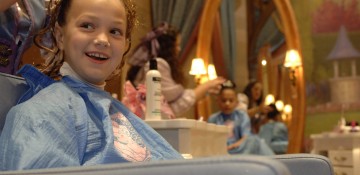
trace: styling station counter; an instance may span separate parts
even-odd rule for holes
[[[315,134],[310,136],[313,141],[313,148],[312,153],[328,156],[334,166],[335,174],[340,175],[358,175],[360,172],[360,132],[354,133],[333,133]]]
[[[171,119],[167,120],[144,120],[148,124],[161,135],[178,151],[186,158],[191,158],[212,156],[221,155],[227,155],[227,148],[226,144],[229,130],[226,126],[222,126],[208,123],[191,119]]]

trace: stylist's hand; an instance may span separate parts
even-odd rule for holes
[[[208,93],[213,94],[218,94],[221,89],[221,84],[225,82],[227,80],[222,77],[217,77],[216,79],[210,80],[205,83],[208,83]]]
[[[264,114],[266,114],[272,110],[272,108],[270,106],[266,105],[263,103],[259,106],[260,113],[261,112]]]

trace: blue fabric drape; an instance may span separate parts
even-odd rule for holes
[[[235,73],[234,72],[236,64],[236,54],[237,56],[236,47],[236,35],[235,28],[236,30],[235,21],[235,16],[234,18],[235,10],[235,1],[231,0],[222,0],[220,10],[220,12],[222,35],[224,47],[223,54],[224,52],[223,58],[225,59],[224,62],[226,66],[227,74],[228,75],[230,79],[234,80],[235,76],[234,78]]]
[[[260,33],[256,44],[255,53],[257,53],[260,49],[262,47],[266,44],[270,44],[271,48],[271,52],[275,51],[277,49],[282,46],[285,42],[285,37],[283,33],[279,30],[279,26],[278,26],[272,16],[267,21],[263,28],[262,27],[261,33]],[[275,15],[277,14],[272,14]]]
[[[152,3],[152,19],[153,25],[157,26],[161,22],[165,21],[177,28],[180,32],[182,37],[182,41],[181,45],[183,49],[185,46],[198,20],[202,10],[204,2],[204,0],[152,0],[151,5]]]
[[[182,48],[184,48],[201,14],[202,9],[204,4],[204,0],[152,0],[152,19],[155,26],[159,24],[160,22],[165,21],[176,27],[180,30],[182,37]],[[229,78],[234,79],[234,73],[236,57],[236,43],[235,20],[234,14],[235,12],[235,2],[232,0],[222,0],[220,10],[222,30],[222,35],[224,47],[224,61],[226,66],[227,74]]]

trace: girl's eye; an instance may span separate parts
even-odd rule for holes
[[[94,25],[93,25],[90,23],[83,23],[83,25],[82,23],[80,27],[88,30],[94,29]]]
[[[119,29],[113,29],[109,32],[117,36],[122,36],[123,34],[123,32]]]

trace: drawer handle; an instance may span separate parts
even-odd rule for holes
[[[339,162],[343,162],[346,161],[346,157],[342,157],[338,158],[340,157],[335,157],[334,159]]]

